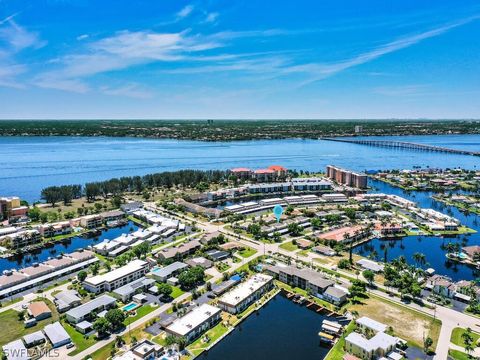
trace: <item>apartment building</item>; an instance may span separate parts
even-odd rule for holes
[[[192,342],[195,339],[218,323],[221,319],[221,309],[206,303],[193,309],[193,310],[182,317],[175,320],[168,326],[164,329],[167,333],[177,337],[182,337],[186,339],[188,343]]]
[[[326,169],[327,177],[335,181],[339,184],[359,188],[367,188],[367,175],[365,174],[355,172],[331,165],[328,165]]]
[[[148,271],[148,263],[142,260],[136,259],[126,265],[106,273],[88,278],[83,282],[83,286],[85,289],[94,293],[99,293],[105,291],[112,291],[135,280],[142,278]]]
[[[271,289],[273,285],[273,277],[265,274],[256,274],[251,277],[220,297],[218,301],[218,306],[223,310],[233,314],[239,313],[246,309],[251,304],[260,298],[260,297]]]
[[[8,248],[12,249],[16,249],[23,248],[27,246],[36,244],[41,241],[41,236],[39,230],[22,230],[11,233],[6,235],[0,236],[0,244]]]
[[[79,222],[82,227],[86,229],[94,229],[102,226],[103,224],[103,218],[99,215],[88,215],[81,217]]]

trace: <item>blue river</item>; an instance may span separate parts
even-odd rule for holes
[[[280,164],[289,168],[313,171],[324,170],[326,165],[333,164],[357,170],[363,170],[393,168],[411,168],[415,166],[475,168],[480,165],[480,158],[469,156],[371,147],[362,145],[316,140],[302,140],[298,139],[221,142],[209,142],[178,140],[164,140],[128,138],[82,137],[0,137],[0,195],[16,195],[28,201],[39,200],[41,189],[47,186],[65,184],[79,184],[116,177],[136,175],[181,169],[225,169],[241,166],[256,168],[264,167],[273,164]],[[400,139],[407,141],[464,149],[480,151],[480,135],[448,135],[436,136],[381,137],[383,139]]]

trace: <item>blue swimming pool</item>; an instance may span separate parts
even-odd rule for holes
[[[122,310],[126,312],[131,311],[137,308],[139,305],[133,302],[132,302],[128,304],[123,307]]]

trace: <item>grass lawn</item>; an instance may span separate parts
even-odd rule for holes
[[[449,352],[448,351],[450,357],[455,360],[470,360],[473,359],[469,357],[466,353],[456,350],[450,349]]]
[[[257,252],[255,249],[248,247],[245,248],[237,253],[244,258],[247,258],[253,255]]]
[[[355,323],[352,321],[346,328],[344,333],[343,334],[336,343],[331,349],[325,358],[325,360],[342,360],[345,353],[344,348],[346,335],[347,337],[355,328]]]
[[[172,290],[173,290],[170,296],[174,299],[184,294],[184,292],[181,288],[176,286],[172,286]]]
[[[1,302],[0,303],[0,307],[5,307],[14,304],[23,300],[23,296],[19,297],[14,299],[8,300]]]
[[[458,327],[452,331],[452,333],[450,341],[454,344],[459,346],[464,347],[464,343],[462,338],[461,336],[465,331],[466,333],[466,329]],[[478,343],[477,342],[480,338],[480,334],[472,331],[472,333],[471,334],[474,340],[474,343]]]
[[[198,356],[206,348],[213,343],[224,334],[228,331],[228,327],[225,327],[222,322],[209,330],[203,335],[187,347],[195,355],[193,356]],[[210,340],[208,343],[204,343],[202,340],[206,334]]]
[[[0,313],[0,323],[2,328],[1,332],[0,341],[0,346],[4,345],[12,341],[20,338],[26,335],[43,329],[47,325],[54,322],[58,321],[59,315],[55,307],[51,301],[47,299],[41,298],[37,299],[41,301],[44,301],[50,309],[52,313],[52,317],[40,321],[34,326],[29,328],[25,328],[22,320],[18,320],[18,312],[12,309],[10,309]]]
[[[90,358],[94,360],[104,360],[108,359],[111,355],[111,350],[114,343],[112,342],[102,347],[91,354],[86,356],[84,359],[88,359]]]
[[[298,246],[292,243],[294,242],[290,241],[288,242],[282,243],[279,247],[285,250],[290,251],[294,251],[298,250]]]
[[[86,338],[72,326],[65,321],[61,321],[63,326],[71,338],[76,347],[72,352],[68,353],[69,357],[75,355],[81,352],[96,343],[95,335],[92,335]]]
[[[127,326],[133,322],[145,316],[157,308],[150,305],[145,305],[135,309],[136,314],[133,316],[129,316],[124,322],[125,326]]]
[[[363,299],[361,304],[352,305],[349,309],[351,311],[356,310],[362,316],[366,316],[385,324],[391,324],[395,335],[405,340],[410,344],[423,349],[423,336],[430,336],[433,341],[432,348],[435,350],[441,327],[441,321],[435,320],[429,316],[401,305],[372,295],[371,298]]]

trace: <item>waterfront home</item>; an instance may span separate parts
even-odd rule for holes
[[[252,184],[248,185],[248,189],[249,193],[254,194],[258,194],[279,193],[290,192],[291,190],[291,183],[289,182],[281,182],[279,183],[262,183]]]
[[[321,240],[333,241],[347,243],[360,240],[368,236],[370,232],[364,226],[358,225],[353,226],[343,227],[337,229],[326,232],[318,235],[317,237]]]
[[[24,229],[6,235],[0,236],[0,244],[3,244],[4,247],[15,250],[27,247],[28,246],[38,244],[41,240],[41,236],[39,231],[34,229],[22,230]]]
[[[62,346],[71,342],[71,338],[70,337],[58,320],[57,322],[47,325],[43,330],[46,336],[51,343],[53,348],[56,348]]]
[[[324,292],[322,295],[323,299],[338,306],[346,302],[349,293],[346,290],[339,287],[331,286],[329,286]]]
[[[382,272],[384,269],[384,265],[379,263],[372,260],[366,259],[359,259],[361,260],[357,261],[357,265],[358,265],[363,268],[363,269],[372,271],[376,273]]]
[[[105,223],[107,223],[120,220],[124,218],[126,213],[120,210],[111,210],[113,211],[109,211],[103,212],[99,214]]]
[[[78,295],[77,291],[73,290],[64,290],[60,292],[53,295],[54,299],[54,302],[59,312],[63,312],[68,310],[81,304],[81,299]]]
[[[153,268],[150,273],[151,276],[155,279],[160,282],[164,282],[169,278],[178,274],[188,268],[188,265],[184,263],[180,262],[177,261],[162,268],[158,267]]]
[[[255,274],[245,281],[241,283],[231,290],[220,297],[218,301],[218,306],[225,311],[234,314],[240,313],[244,310],[251,304],[259,299],[260,297],[271,289],[273,285],[273,277],[265,274]]]
[[[50,309],[45,302],[41,301],[34,301],[36,302],[31,302],[28,306],[28,314],[32,317],[37,321],[39,321],[47,318],[52,316],[51,310]]]
[[[6,297],[26,290],[50,281],[56,278],[75,272],[92,264],[98,260],[92,252],[80,250],[78,251],[64,255],[61,260],[53,259],[41,264],[35,264],[26,268],[14,271],[4,271],[2,276],[0,276],[0,298]]]
[[[436,274],[427,279],[426,286],[427,288],[432,290],[432,292],[445,297],[449,298],[453,298],[456,288],[454,283],[448,278],[444,276]]]
[[[480,260],[480,246],[478,245],[471,245],[473,246],[468,246],[462,247],[462,252],[466,258],[470,261],[475,262],[479,260]]]
[[[116,300],[114,297],[105,294],[98,297],[86,303],[76,307],[70,310],[66,313],[66,320],[73,324],[76,324],[93,317],[92,315],[101,312],[99,311],[107,310],[114,307],[116,304]]]
[[[127,264],[126,265],[106,273],[87,278],[83,283],[83,287],[88,291],[95,293],[106,291],[112,291],[128,283],[143,277],[148,271],[148,263],[142,260],[136,259]]]
[[[176,258],[180,259],[187,255],[195,253],[199,249],[202,247],[200,241],[195,239],[187,242],[177,247],[172,247],[163,249],[157,252],[156,255],[159,259],[163,260],[167,260]]]
[[[59,222],[47,224],[38,225],[37,229],[42,237],[51,237],[70,234],[72,231],[72,227],[69,221],[61,221],[63,222]]]
[[[115,297],[117,297],[124,303],[130,300],[133,296],[142,292],[149,288],[155,284],[155,280],[148,278],[142,278],[137,280],[136,280],[129,283],[114,290],[112,293]]]
[[[391,336],[383,332],[379,332],[372,337],[368,338],[363,335],[356,332],[351,332],[345,339],[345,350],[349,353],[359,357],[359,358],[368,360],[375,359],[384,359],[387,354],[394,350],[399,340],[398,338]]]
[[[22,217],[27,215],[28,210],[28,206],[22,206],[20,198],[15,196],[10,197],[0,197],[0,221],[7,220],[13,218],[17,218]]]
[[[186,339],[187,343],[191,342],[216,324],[221,320],[221,309],[206,303],[193,309],[193,310],[182,317],[175,320],[168,326],[164,329],[167,333],[177,337],[182,337]]]
[[[274,170],[270,169],[258,169],[254,171],[254,176],[257,182],[270,182],[275,180],[276,178],[276,173]]]
[[[348,200],[347,196],[341,193],[332,193],[330,194],[326,194],[322,195],[322,199],[327,202],[337,203],[342,202],[347,202]]]
[[[79,222],[80,226],[86,229],[94,229],[102,226],[103,222],[103,218],[99,215],[88,215],[80,217]]]

